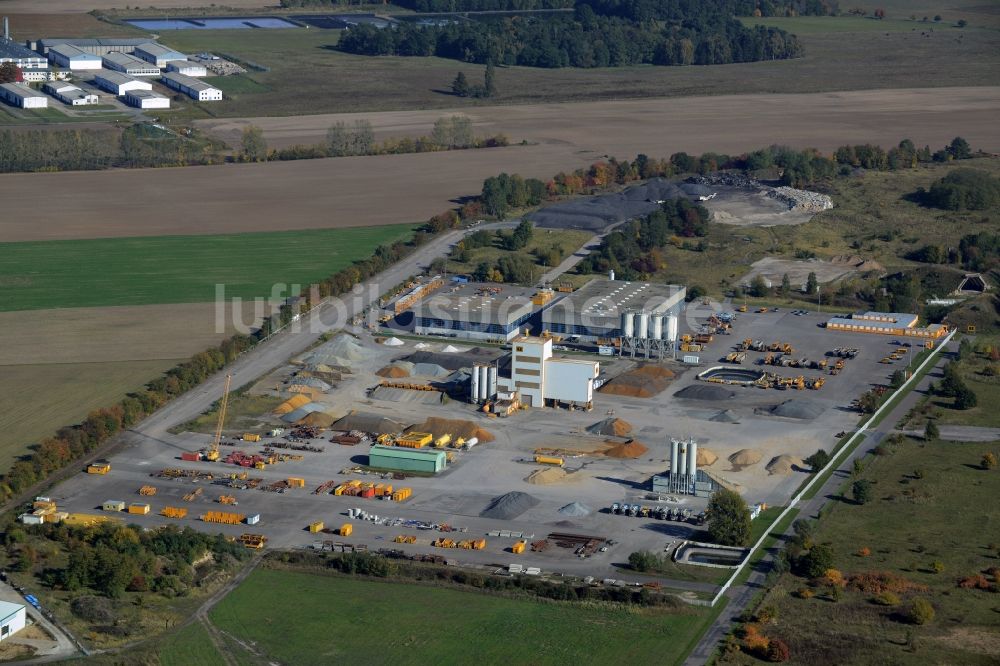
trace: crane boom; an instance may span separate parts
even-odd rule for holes
[[[205,456],[206,460],[214,462],[220,458],[219,447],[221,440],[223,426],[227,408],[232,375],[227,373],[223,395],[221,402],[216,430],[210,447]]]

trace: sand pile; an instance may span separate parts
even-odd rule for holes
[[[471,421],[431,417],[424,422],[413,426],[407,431],[431,433],[435,438],[448,433],[455,439],[460,437],[467,440],[475,436],[481,443],[492,442],[495,438],[490,432],[481,428],[475,423]]]
[[[574,480],[572,474],[561,468],[555,467],[549,467],[536,470],[526,477],[525,481],[534,485],[548,485],[562,483]]]
[[[708,384],[696,384],[687,387],[680,391],[674,394],[675,398],[691,400],[721,401],[730,399],[735,396],[735,393],[721,386]]]
[[[329,428],[335,420],[333,415],[325,412],[317,411],[309,414],[299,421],[299,424],[309,426],[323,428]]]
[[[700,467],[713,465],[718,459],[718,455],[709,449],[701,447],[698,447],[697,454],[697,465]]]
[[[728,460],[730,461],[734,468],[738,469],[759,463],[763,457],[763,453],[756,449],[742,449],[729,456]]]
[[[567,516],[580,517],[586,516],[593,512],[592,508],[584,504],[577,502],[573,502],[562,507],[558,511],[559,513]]]
[[[386,433],[395,434],[404,431],[404,424],[375,414],[365,413],[353,412],[334,422],[333,427],[338,430],[347,431],[356,430],[364,432]]]
[[[304,405],[310,402],[310,396],[299,394],[292,397],[278,406],[274,411],[275,414],[280,415],[287,414]]]
[[[786,454],[782,454],[773,458],[766,467],[767,471],[773,475],[777,474],[786,475],[792,472],[797,468],[801,469],[806,466],[800,458]]]
[[[715,415],[708,419],[710,421],[735,424],[739,422],[739,417],[731,410],[722,410]]]
[[[587,428],[588,432],[598,435],[608,436],[623,437],[632,431],[632,425],[622,419],[610,417]]]
[[[381,377],[388,378],[405,378],[410,376],[410,374],[405,368],[398,365],[388,365],[378,370],[376,374]]]
[[[823,413],[824,408],[816,403],[806,400],[789,399],[778,405],[770,409],[769,413],[774,416],[807,420],[815,419]]]
[[[512,520],[540,503],[538,499],[526,493],[515,491],[494,498],[489,505],[480,512],[480,517],[502,520]]]
[[[373,352],[365,348],[354,338],[346,334],[343,334],[292,361],[297,364],[306,365],[323,364],[334,367],[349,367],[372,357]]]
[[[628,442],[620,443],[608,442],[615,445],[603,453],[608,457],[622,459],[636,459],[648,452],[648,447],[635,440],[629,440]]]
[[[664,390],[675,375],[668,369],[655,365],[646,365],[634,369],[620,375],[603,386],[599,390],[605,393],[630,397],[637,397],[646,398],[655,396]]]

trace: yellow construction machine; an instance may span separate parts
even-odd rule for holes
[[[221,402],[216,430],[212,442],[210,446],[204,455],[205,460],[215,462],[219,460],[220,456],[219,447],[221,440],[223,426],[228,403],[232,375],[227,373],[223,395]]]

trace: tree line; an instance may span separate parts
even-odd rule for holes
[[[547,68],[575,67],[580,68],[617,67],[641,64],[668,65],[708,65],[786,59],[801,56],[802,49],[797,37],[779,29],[765,26],[747,27],[736,19],[716,11],[700,12],[698,8],[712,3],[686,5],[685,18],[644,21],[612,14],[599,14],[588,4],[579,4],[574,14],[532,15],[430,26],[407,23],[386,30],[365,24],[353,27],[341,37],[338,48],[349,53],[372,56],[435,56],[474,63]]]

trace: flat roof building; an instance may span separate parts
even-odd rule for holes
[[[46,57],[52,47],[59,44],[70,44],[85,52],[101,56],[114,52],[132,54],[136,47],[150,42],[149,38],[44,38],[34,42],[29,42],[29,47]]]
[[[98,55],[86,52],[77,47],[70,44],[59,44],[53,46],[48,52],[48,59],[53,64],[73,71],[84,70],[97,70],[102,68],[102,58]]]
[[[113,52],[102,56],[103,63],[106,68],[126,74],[130,76],[156,76],[160,75],[160,69],[154,65],[147,62],[132,55],[118,52]]]
[[[843,317],[831,317],[826,324],[826,329],[850,332],[855,332],[934,339],[942,337],[948,333],[948,327],[936,323],[925,327],[918,327],[918,318],[917,314],[867,311],[856,313]]]
[[[591,340],[631,337],[675,340],[677,335],[677,321],[687,293],[684,286],[614,280],[595,279],[561,299],[541,314],[543,328],[553,334],[573,336]]]
[[[51,82],[43,85],[43,90],[68,105],[77,106],[97,104],[99,100],[96,94],[86,92],[77,86],[64,82]]]
[[[497,386],[499,392],[507,393],[518,392],[521,404],[531,407],[540,407],[550,404],[567,404],[585,408],[592,407],[594,384],[600,373],[600,365],[598,361],[583,359],[553,358],[552,338],[522,336],[513,340],[512,347],[510,377],[498,377]],[[494,398],[487,394],[486,399]]]
[[[538,289],[491,283],[465,283],[446,288],[412,305],[415,333],[479,340],[502,342],[509,341],[521,333],[520,328],[539,307],[532,301]]]
[[[175,72],[186,76],[195,77],[202,77],[207,76],[208,72],[207,68],[202,64],[188,60],[178,60],[168,62],[166,66],[167,72]]]
[[[48,63],[45,58],[14,41],[0,36],[0,64],[11,62],[21,70],[25,81],[40,81],[49,79]]]
[[[130,106],[142,109],[168,109],[170,106],[170,100],[165,96],[155,92],[147,90],[130,90],[125,93],[125,102]]]
[[[20,604],[4,601],[0,601],[0,641],[7,639],[25,627],[26,623],[26,606]]]
[[[429,473],[437,473],[443,471],[447,464],[447,452],[437,449],[415,449],[411,448],[373,445],[369,453],[369,466],[374,468],[398,471],[405,471]]]
[[[42,94],[21,83],[5,83],[0,85],[0,97],[10,105],[28,109],[31,108],[46,108],[48,105],[48,98]]]
[[[152,84],[148,81],[136,79],[116,71],[106,70],[102,70],[95,75],[94,84],[106,91],[118,96],[124,95],[126,92],[136,90],[152,91]]]
[[[198,101],[221,101],[223,97],[221,90],[195,78],[174,72],[169,72],[162,75],[162,82],[168,87],[183,93]]]
[[[186,60],[186,56],[175,50],[154,42],[146,42],[146,43],[136,46],[133,52],[135,56],[155,65],[159,68],[165,68],[169,62]]]

